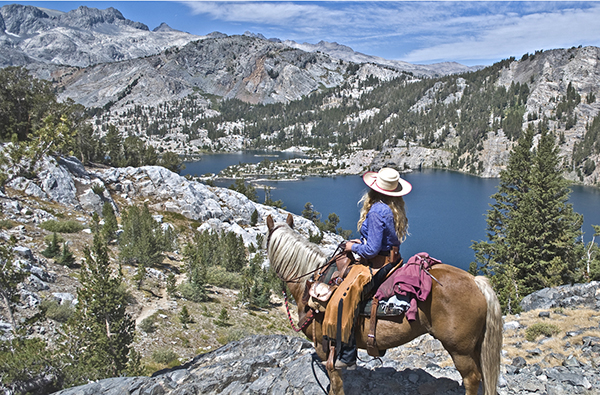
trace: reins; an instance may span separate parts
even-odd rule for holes
[[[290,324],[292,328],[295,332],[299,332],[305,328],[314,318],[313,310],[311,309],[305,316],[303,320],[299,321],[298,325],[300,326],[299,328],[294,324],[291,315],[289,308],[287,295],[284,289],[282,292],[283,293],[286,310]]]
[[[291,279],[285,279],[282,275],[277,272],[275,272],[279,279],[286,283],[299,283],[299,280],[303,278],[313,274],[318,271],[326,267],[334,262],[334,258],[338,255],[338,250],[344,251],[343,250],[342,246],[345,246],[345,242],[341,242],[337,247],[331,257],[326,260],[324,264],[319,266],[315,269],[307,273],[303,274]]]

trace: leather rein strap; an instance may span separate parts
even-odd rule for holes
[[[345,242],[341,242],[338,246],[331,257],[327,259],[325,263],[319,266],[315,269],[307,273],[298,276],[291,279],[287,279],[283,278],[280,274],[276,272],[277,277],[281,280],[286,283],[299,283],[301,279],[308,276],[313,274],[322,269],[335,262],[335,258],[338,254],[338,250],[344,251]]]
[[[295,332],[299,332],[305,328],[314,318],[314,314],[312,309],[308,311],[308,312],[298,323],[299,328],[294,324],[291,315],[289,308],[287,295],[284,289],[283,291],[284,299],[286,310],[290,324],[292,328]]]

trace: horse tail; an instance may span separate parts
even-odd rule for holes
[[[500,371],[502,340],[502,323],[501,308],[497,297],[487,278],[482,276],[476,276],[475,282],[485,298],[487,303],[486,326],[481,347],[481,368],[483,379],[484,395],[495,395],[497,392],[497,387]]]

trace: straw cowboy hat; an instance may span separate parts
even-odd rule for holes
[[[412,185],[408,182],[400,177],[398,171],[391,168],[383,168],[377,172],[367,172],[363,175],[363,179],[367,186],[378,192],[388,196],[402,196],[407,194],[412,190]]]

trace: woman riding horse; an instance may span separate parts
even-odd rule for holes
[[[358,224],[358,228],[363,240],[354,240],[346,242],[344,251],[350,251],[358,254],[369,267],[381,271],[384,279],[387,274],[397,263],[396,259],[392,262],[386,261],[385,257],[396,256],[400,259],[399,253],[393,254],[392,250],[397,250],[407,234],[408,223],[405,212],[403,196],[409,193],[412,188],[411,184],[401,178],[396,170],[389,168],[383,168],[378,172],[368,172],[363,175],[363,180],[370,189],[361,199],[363,203]],[[348,368],[353,369],[356,363],[357,355],[356,341],[352,327],[352,322],[348,322],[351,328],[348,340],[344,339],[335,365],[336,369]],[[357,283],[352,271],[339,286],[332,298],[336,302],[341,298],[346,290]],[[338,313],[336,308],[326,310],[325,322],[335,322]],[[331,325],[326,330],[327,336],[333,340],[336,336],[336,325]],[[355,266],[357,272],[365,267]],[[352,315],[345,320],[354,320]],[[372,287],[380,284],[368,284]],[[361,288],[354,291],[361,292]]]
[[[377,322],[377,346],[380,351],[400,346],[426,333],[438,339],[450,355],[463,380],[466,395],[477,395],[479,384],[483,382],[484,395],[495,395],[500,369],[500,354],[502,343],[502,320],[499,302],[487,279],[481,276],[475,277],[461,269],[443,264],[436,264],[429,271],[436,279],[426,300],[417,302],[418,312],[416,321],[409,321],[402,316],[381,318]],[[293,229],[293,217],[289,213],[286,222],[275,224],[271,215],[266,220],[268,229],[267,250],[271,267],[285,281],[297,304],[299,319],[305,323],[302,327],[304,334],[313,341],[318,356],[323,360],[327,360],[327,352],[323,346],[323,313],[314,313],[314,319],[308,324],[307,317],[313,314],[302,300],[306,284],[306,274],[317,270],[329,259],[324,252]],[[369,331],[369,320],[359,315],[354,328],[357,346],[366,349]],[[330,394],[344,395],[342,370],[328,370],[331,383]]]

